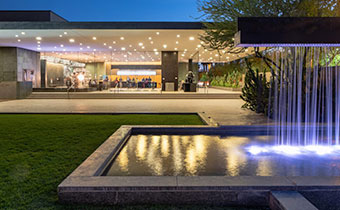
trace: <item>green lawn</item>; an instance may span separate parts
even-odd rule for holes
[[[201,125],[202,123],[197,115],[136,115],[130,114],[128,115],[0,115],[0,209],[110,209],[106,207],[80,206],[63,205],[58,203],[57,192],[56,192],[58,184],[65,178],[84,160],[108,137],[117,129],[122,125],[177,125],[181,124],[194,125]],[[132,206],[128,207],[116,207],[111,209],[178,209],[182,207],[162,206]],[[197,209],[197,206],[186,206],[185,209]],[[210,209],[207,207],[199,207],[199,209]]]

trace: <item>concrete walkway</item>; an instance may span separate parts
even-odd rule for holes
[[[175,99],[163,99],[161,100],[153,99],[74,99],[27,99],[23,100],[16,100],[0,102],[0,113],[48,113],[65,112],[69,113],[76,112],[204,112],[221,125],[240,125],[263,124],[267,123],[267,119],[263,115],[257,114],[248,110],[241,109],[241,107],[244,102],[240,99]]]

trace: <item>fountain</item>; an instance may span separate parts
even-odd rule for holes
[[[268,111],[270,116],[273,120],[274,124],[272,132],[275,138],[275,147],[260,148],[255,146],[250,147],[248,150],[253,154],[265,153],[269,152],[293,154],[314,153],[321,155],[337,152],[340,148],[340,135],[340,75],[338,63],[339,48],[333,47],[275,47],[264,53],[272,60],[270,85]]]

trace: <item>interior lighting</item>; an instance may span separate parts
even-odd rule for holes
[[[80,74],[77,76],[78,80],[83,81],[84,81],[85,78],[83,74]]]
[[[121,41],[122,40],[126,39],[124,37],[120,37]]]
[[[159,50],[155,49],[152,51],[156,52]]]
[[[64,47],[63,43],[62,45],[61,43],[60,47]]]
[[[42,38],[40,37],[36,37],[36,40],[42,40]]]
[[[76,41],[73,39],[69,39],[70,44],[71,43],[74,43]]]
[[[190,42],[191,41],[195,40],[195,38],[191,36],[192,37],[189,37]]]
[[[143,46],[143,43],[140,42],[138,45],[141,46]]]
[[[109,46],[109,49],[112,49],[112,46]]]
[[[59,35],[59,37],[64,37],[61,35]]]
[[[15,37],[20,37],[17,35],[15,35]]]
[[[159,33],[161,32],[156,32],[157,35],[161,34]]]
[[[65,35],[67,35],[67,32],[64,32]]]
[[[27,34],[25,32],[21,32],[22,36],[23,35]]]
[[[117,73],[117,75],[122,76],[133,76],[131,75],[140,76],[152,76],[156,75],[156,71],[150,70],[118,70]]]
[[[180,38],[180,35],[178,33],[177,38]]]
[[[163,48],[167,48],[167,45],[165,44],[164,43]]]
[[[121,50],[124,51],[127,49],[124,47],[122,47]]]
[[[176,40],[176,44],[179,44],[178,40],[177,42]]]
[[[21,42],[21,40],[19,39],[16,41]]]
[[[93,40],[97,40],[97,38],[95,37],[92,38]]]
[[[150,40],[152,40],[152,37],[147,38]]]

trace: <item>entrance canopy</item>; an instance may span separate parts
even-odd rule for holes
[[[2,11],[0,14],[0,46],[13,47],[17,47],[31,50],[41,52],[43,56],[50,56],[82,62],[103,62],[107,61],[120,63],[129,62],[160,62],[160,51],[179,51],[179,61],[187,61],[194,57],[197,62],[226,62],[238,59],[241,55],[236,55],[214,51],[204,50],[201,42],[199,38],[204,32],[202,23],[198,22],[70,22],[49,11]],[[32,15],[38,17],[32,19]]]

